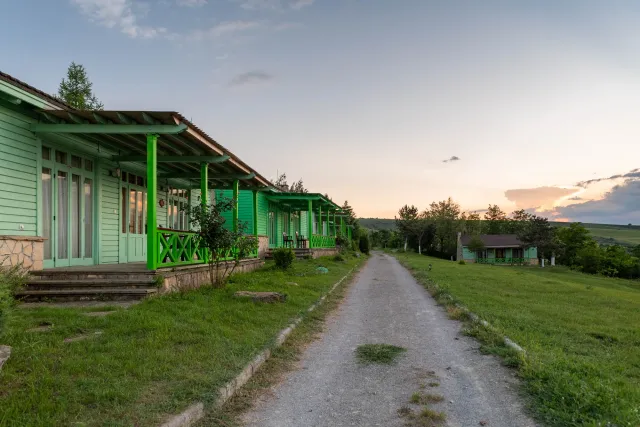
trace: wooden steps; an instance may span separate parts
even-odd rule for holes
[[[80,301],[120,301],[139,300],[158,293],[158,289],[156,285],[154,272],[122,272],[66,271],[47,270],[31,273],[30,278],[24,287],[14,294],[17,299],[26,302],[34,302],[53,301],[57,302]]]
[[[297,259],[303,259],[306,257],[311,257],[313,254],[311,249],[307,248],[295,248],[291,250],[293,250],[295,255]],[[269,249],[266,253],[265,255],[265,259],[273,259],[273,249]]]

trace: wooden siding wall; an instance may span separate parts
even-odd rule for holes
[[[268,207],[269,203],[265,194],[259,191],[258,196],[257,204],[258,208],[258,235],[268,236]]]
[[[120,182],[118,178],[110,176],[110,171],[116,168],[115,164],[106,160],[100,160],[98,171],[99,175],[98,184],[98,189],[100,196],[100,205],[98,225],[99,229],[99,264],[118,263],[119,257],[120,227],[121,228],[120,210],[121,206],[120,195]]]
[[[253,195],[251,190],[242,190],[239,192],[238,209],[239,209],[238,218],[241,223],[246,223],[246,227],[245,232],[248,234],[253,234]],[[215,190],[216,197],[231,198],[233,197],[233,190]],[[226,221],[224,226],[228,229],[231,229],[233,225],[232,218],[232,211],[222,213]]]
[[[4,107],[0,105],[0,235],[13,235],[36,236],[38,232],[38,214],[37,189],[39,182],[38,166],[41,155],[40,143],[28,127],[33,120],[28,117]],[[24,228],[20,229],[21,224]]]

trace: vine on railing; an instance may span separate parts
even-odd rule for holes
[[[479,258],[475,261],[480,264],[510,264],[515,265],[524,264],[528,263],[528,258]]]

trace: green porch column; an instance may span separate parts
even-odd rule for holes
[[[257,190],[253,190],[253,225],[254,235],[257,239],[259,238],[258,231],[258,192]]]
[[[308,234],[307,239],[308,237],[309,248],[313,247],[312,246],[313,223],[313,214],[312,201],[308,199]]]
[[[340,226],[341,233],[343,236],[343,238],[345,234],[344,225],[344,218],[342,215],[340,218],[341,221]]]
[[[233,183],[233,198],[234,202],[232,214],[233,222],[233,231],[236,232],[238,231],[238,227],[239,215],[238,208],[239,202],[238,204],[239,192],[239,180],[234,180]]]
[[[327,236],[329,236],[331,235],[330,226],[330,212],[328,208],[327,211],[326,217],[327,227]]]
[[[318,230],[317,230],[319,235],[323,235],[323,229],[322,222],[323,224],[322,217],[322,210],[320,205],[318,208]]]
[[[157,209],[157,143],[158,135],[147,134],[147,188],[148,192],[147,197],[148,202],[147,215],[147,270],[156,270],[158,262],[158,251],[157,218],[156,207]]]
[[[200,170],[201,180],[200,184],[201,196],[201,203],[204,208],[208,203],[208,163],[200,163]]]
[[[334,225],[334,230],[333,228],[334,234],[332,235],[337,236],[337,224],[336,215],[336,211],[334,211],[333,219]]]

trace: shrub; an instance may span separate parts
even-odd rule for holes
[[[460,260],[459,262],[458,260],[458,264],[463,265],[467,264],[466,263],[464,260]]]
[[[337,254],[333,257],[333,261],[340,262],[346,261],[343,255],[341,254]]]
[[[359,241],[359,249],[362,253],[367,254],[369,254],[370,248],[370,246],[369,239],[367,235],[361,235]]]
[[[14,302],[13,297],[14,291],[24,284],[26,280],[26,276],[20,266],[14,266],[12,267],[0,267],[0,334],[2,334],[6,325],[8,316]]]
[[[279,248],[273,251],[273,256],[275,263],[276,267],[283,269],[287,269],[291,267],[295,258],[295,255],[292,249],[288,248]]]

